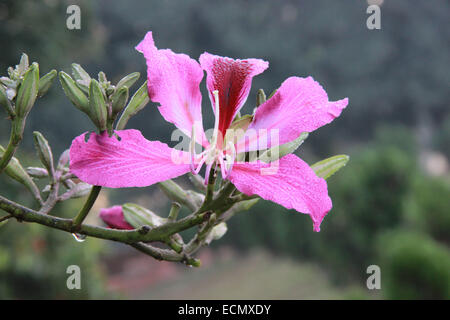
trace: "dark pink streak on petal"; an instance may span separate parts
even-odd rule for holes
[[[220,115],[219,130],[223,135],[230,125],[236,115],[247,99],[251,86],[252,78],[261,73],[268,68],[268,62],[258,59],[235,60],[230,58],[213,55],[205,52],[200,57],[200,63],[202,67],[207,73],[207,87],[209,91],[214,110],[215,106],[214,97],[212,93],[215,89],[219,91],[219,99]]]
[[[259,149],[258,144],[263,147],[269,147],[277,145],[270,140],[270,130],[274,129],[279,131],[279,144],[283,144],[291,141],[295,139],[303,132],[311,132],[320,127],[329,123],[339,116],[348,103],[348,98],[333,102],[329,102],[327,93],[320,84],[311,77],[305,78],[295,77],[291,77],[284,81],[273,97],[257,108],[253,121],[248,128],[249,132],[246,138],[251,141],[246,143],[246,150],[250,151]],[[237,148],[242,152],[243,148],[242,144]],[[267,129],[267,134],[260,129]],[[252,132],[253,138],[249,137]],[[257,140],[255,133],[257,133]]]
[[[84,133],[73,140],[70,150],[70,170],[81,180],[90,184],[114,188],[129,187],[142,187],[176,177],[186,173],[190,170],[188,153],[173,149],[158,141],[150,141],[144,138],[138,130],[120,130],[115,132],[120,138],[120,142],[115,136],[109,137],[106,132],[101,135],[92,133],[86,143]]]
[[[147,71],[149,96],[152,101],[160,103],[159,110],[165,120],[174,124],[187,135],[190,137],[192,130],[192,126],[196,124],[196,140],[203,145],[207,142],[203,130],[201,108],[201,94],[199,85],[203,77],[203,71],[197,61],[184,54],[176,54],[169,49],[159,50],[156,47],[152,36],[152,32],[148,32],[143,40],[136,48],[138,51],[143,53],[147,63]]]
[[[320,231],[320,225],[324,217],[332,209],[332,202],[328,195],[326,180],[318,177],[310,167],[303,161],[295,155],[290,154],[280,159],[278,169],[274,175],[261,175],[261,168],[268,168],[276,163],[267,164],[262,162],[240,163],[235,163],[233,169],[230,174],[229,179],[236,187],[240,191],[247,195],[258,195],[263,199],[272,201],[281,205],[289,209],[294,209],[299,212],[305,213],[310,215],[313,221],[315,231]]]
[[[119,205],[108,208],[102,208],[100,211],[99,216],[110,228],[119,229],[135,229],[130,225],[128,223],[125,219],[123,213],[122,206]]]

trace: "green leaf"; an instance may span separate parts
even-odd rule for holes
[[[288,154],[295,152],[299,147],[306,139],[310,133],[304,132],[296,139],[290,142],[284,144],[280,146],[276,146],[269,149],[262,154],[259,158],[260,161],[267,162],[275,161],[277,160]]]
[[[346,165],[349,160],[349,156],[345,155],[337,155],[332,157],[331,157],[318,162],[312,165],[311,168],[315,171],[316,175],[322,178],[326,179],[333,175],[333,174]]]
[[[147,225],[151,227],[156,227],[161,225],[167,222],[167,219],[159,217],[151,211],[143,207],[136,204],[131,203],[127,203],[122,206],[123,214],[126,221],[134,228],[138,228],[144,225]]]

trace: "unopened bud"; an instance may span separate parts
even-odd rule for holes
[[[112,206],[114,207],[100,209],[100,213],[99,216],[110,228],[119,229],[134,229],[125,219],[123,213],[122,206]]]
[[[101,132],[106,130],[107,119],[108,117],[108,113],[104,97],[100,85],[97,80],[91,79],[89,90],[89,106],[91,119]]]
[[[137,90],[130,100],[122,115],[119,120],[117,125],[117,129],[120,130],[124,129],[129,119],[136,114],[146,106],[150,100],[148,94],[147,81],[145,81],[143,85]]]
[[[39,80],[39,86],[38,93],[38,97],[41,97],[47,93],[51,86],[53,82],[57,75],[57,71],[54,69],[53,69]]]
[[[123,214],[125,219],[129,224],[135,228],[138,228],[144,225],[146,225],[151,227],[155,227],[160,226],[168,221],[168,220],[157,215],[151,211],[143,207],[136,204],[131,203],[127,203],[122,206]]]
[[[40,132],[35,131],[33,133],[35,146],[38,153],[40,159],[42,163],[45,167],[50,175],[53,176],[54,169],[53,168],[53,157],[52,152],[47,140],[44,137]]]
[[[257,95],[256,105],[257,107],[264,103],[266,101],[266,97],[265,93],[263,89],[259,89]]]
[[[66,95],[73,104],[80,110],[85,113],[89,115],[89,100],[83,92],[77,85],[73,79],[65,72],[61,71],[59,74],[59,78],[64,91]]]
[[[13,116],[15,113],[11,103],[10,102],[7,96],[6,90],[5,89],[1,83],[0,85],[0,104],[7,112],[10,116]]]
[[[20,163],[19,160],[14,157],[12,157],[5,169],[5,173],[11,178],[17,181],[22,184],[33,194],[36,199],[40,200],[40,194],[39,190],[31,178],[24,169]],[[3,156],[5,149],[0,145],[0,158]]]
[[[29,61],[28,57],[24,52],[21,57],[19,65],[17,65],[17,69],[18,73],[19,76],[23,75],[29,67]]]
[[[69,162],[70,156],[70,149],[66,149],[61,155],[59,159],[58,166],[58,168],[63,168]]]
[[[129,88],[139,79],[140,75],[140,73],[139,72],[135,72],[126,76],[119,81],[116,86],[118,88],[125,86],[125,87]]]
[[[81,65],[74,63],[72,63],[71,67],[72,71],[72,75],[73,77],[76,81],[79,80],[85,81],[88,83],[89,83],[91,78],[87,72],[81,67]]]
[[[118,88],[112,97],[112,119],[115,119],[116,115],[121,112],[124,108],[128,100],[129,94],[128,88],[125,86]]]
[[[23,118],[27,115],[33,106],[37,97],[38,90],[39,84],[39,67],[37,63],[33,63],[26,73],[25,72],[24,78],[19,88],[16,99],[16,112],[18,117]]]
[[[224,236],[224,235],[227,231],[227,226],[225,222],[222,222],[213,227],[213,228],[210,232],[205,239],[205,243],[208,244],[209,244],[214,240],[218,240]]]
[[[31,177],[39,179],[42,178],[48,177],[48,172],[45,168],[35,167],[28,167],[27,166],[26,171]]]

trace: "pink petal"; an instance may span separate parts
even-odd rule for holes
[[[150,141],[144,138],[138,130],[120,130],[115,132],[120,138],[120,142],[115,136],[109,137],[106,132],[101,135],[91,133],[88,142],[84,142],[86,133],[74,138],[70,150],[70,170],[81,180],[90,184],[114,188],[129,187],[142,187],[176,177],[186,173],[190,170],[189,162],[190,158],[188,153],[169,148],[166,144],[156,141]]]
[[[202,145],[206,140],[202,125],[201,102],[201,93],[199,87],[203,77],[203,71],[197,61],[184,54],[176,54],[169,49],[159,50],[156,47],[152,36],[152,32],[148,32],[145,37],[136,47],[139,52],[143,53],[147,63],[147,71],[149,96],[152,101],[160,103],[159,110],[165,120],[174,124],[185,134],[190,137],[194,123],[196,127],[196,140]]]
[[[233,168],[230,174],[229,179],[236,187],[240,191],[247,195],[259,195],[261,198],[275,202],[289,209],[294,209],[299,212],[305,213],[310,215],[313,221],[315,231],[320,231],[320,225],[324,217],[332,209],[332,202],[328,195],[326,180],[318,177],[310,167],[303,161],[295,155],[289,154],[282,158],[278,162],[278,167],[276,161],[269,164],[261,162],[241,163],[236,163]],[[270,169],[271,165],[274,170]]]
[[[223,134],[230,125],[236,115],[247,99],[251,86],[252,78],[261,73],[268,68],[268,62],[258,59],[235,60],[230,58],[210,54],[206,52],[200,56],[199,60],[202,67],[207,73],[207,87],[209,91],[212,104],[214,109],[215,104],[212,92],[215,90],[219,90],[219,102],[220,114],[219,131]]]
[[[253,121],[250,125],[245,139],[247,139],[245,150],[250,151],[267,148],[273,146],[289,142],[297,138],[302,132],[311,132],[320,127],[329,123],[339,116],[348,103],[348,98],[333,102],[329,102],[327,94],[320,84],[311,77],[305,78],[291,77],[284,81],[273,97],[257,108]],[[238,147],[239,152],[244,150],[244,140],[242,140]],[[274,140],[275,135],[278,137],[278,141]]]
[[[125,219],[123,213],[122,208],[123,207],[118,205],[108,208],[102,208],[100,211],[99,216],[110,228],[119,229],[135,229],[130,225],[128,223]]]

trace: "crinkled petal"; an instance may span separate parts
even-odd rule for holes
[[[320,231],[320,225],[324,217],[332,209],[332,203],[328,194],[326,181],[318,177],[310,167],[303,161],[295,155],[289,154],[279,160],[278,163],[274,162],[269,164],[261,162],[241,163],[236,163],[233,168],[230,174],[229,179],[236,187],[240,191],[247,195],[257,195],[264,199],[272,201],[281,205],[289,209],[294,209],[299,212],[305,213],[310,215],[313,221],[315,231]]]
[[[113,188],[130,187],[144,187],[185,174],[190,170],[189,162],[190,157],[188,153],[170,148],[165,144],[158,141],[149,141],[143,137],[139,130],[121,130],[114,132],[120,137],[120,141],[116,136],[109,137],[106,132],[101,135],[91,133],[88,142],[84,142],[86,133],[74,138],[70,150],[70,170],[81,180],[90,184]]]
[[[219,101],[220,115],[219,130],[223,135],[230,125],[236,115],[247,99],[251,86],[252,78],[261,73],[268,68],[268,62],[258,59],[253,59],[237,60],[210,54],[206,52],[201,55],[199,59],[201,67],[207,72],[207,86],[212,104],[214,110],[215,106],[214,96],[212,92],[217,89],[219,93]]]
[[[311,132],[320,127],[329,123],[339,116],[348,103],[347,98],[333,102],[329,102],[327,94],[320,84],[311,77],[304,78],[296,77],[291,77],[283,82],[281,86],[272,97],[263,104],[257,108],[254,118],[247,131],[246,135],[240,142],[237,148],[239,152],[263,149],[286,143],[295,140],[302,132]],[[245,141],[245,148],[243,145]]]
[[[160,103],[159,110],[165,120],[172,123],[179,128],[182,132],[190,137],[194,123],[196,127],[196,141],[203,145],[207,142],[203,129],[201,107],[201,94],[199,85],[203,77],[203,71],[197,61],[184,54],[177,54],[168,49],[158,50],[154,43],[152,32],[148,32],[145,37],[136,47],[139,52],[143,53],[147,63],[147,70],[149,97],[154,102]]]
[[[125,219],[123,213],[122,206],[119,205],[108,208],[102,208],[100,211],[99,216],[110,228],[119,229],[134,229]]]

